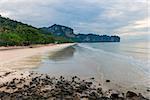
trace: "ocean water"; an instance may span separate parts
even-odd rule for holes
[[[150,57],[149,59],[150,53],[150,48],[148,44],[148,42],[141,42],[127,43],[129,42],[124,43],[120,42],[121,43],[80,43],[72,47],[70,47],[58,52],[54,52],[53,54],[49,53],[42,55],[42,59],[40,63],[36,68],[35,68],[31,70],[37,71],[41,73],[45,73],[49,74],[53,76],[58,76],[62,75],[68,77],[76,75],[85,78],[95,77],[97,82],[101,82],[103,84],[107,85],[112,88],[129,89],[134,89],[138,91],[142,91],[142,90],[146,92],[146,88],[149,88],[150,84]],[[111,81],[110,84],[107,83],[104,81],[109,79]]]

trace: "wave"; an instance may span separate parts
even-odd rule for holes
[[[144,61],[137,59],[133,58],[135,57],[120,54],[115,53],[107,51],[105,51],[101,49],[94,48],[90,46],[83,44],[78,44],[79,47],[87,49],[96,53],[98,52],[99,53],[106,54],[104,55],[109,55],[116,58],[121,59],[128,62],[133,65],[135,65],[139,68],[138,69],[144,72],[146,72],[144,73],[149,75],[150,73],[150,69],[149,64],[150,66],[150,61]]]

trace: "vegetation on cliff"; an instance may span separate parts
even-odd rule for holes
[[[33,44],[43,44],[56,43],[60,43],[77,42],[120,42],[120,37],[118,36],[97,35],[95,34],[74,34],[74,30],[72,28],[60,25],[55,24],[50,27],[37,28],[30,25],[24,24],[24,23],[9,19],[10,18],[5,18],[1,16],[0,17],[0,46],[25,46]]]
[[[0,16],[0,46],[6,46],[23,45],[23,46],[34,44],[43,44],[54,43],[58,42],[56,43],[60,43],[73,42],[69,40],[64,37],[59,37],[53,36],[49,31],[47,34],[43,34],[43,32],[39,30],[40,29],[34,27],[30,25],[25,24],[17,21],[12,20],[8,18],[3,18],[5,17]]]

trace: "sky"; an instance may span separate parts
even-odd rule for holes
[[[92,33],[100,34],[117,35],[129,38],[129,37],[133,38],[133,37],[145,39],[146,38],[150,35],[148,28],[150,28],[150,25],[148,25],[148,21],[150,23],[148,14],[148,10],[149,0],[0,0],[0,14],[5,17],[9,17],[9,18],[29,24],[36,27],[48,27],[54,24],[58,24],[68,26],[74,29],[75,33],[81,33],[85,34]]]

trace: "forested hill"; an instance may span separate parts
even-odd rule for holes
[[[24,24],[24,23],[13,20],[0,16],[0,46],[16,46],[14,45],[21,46],[25,46],[35,44],[40,44],[57,43],[66,43],[75,41],[76,42],[120,42],[120,37],[118,36],[97,35],[95,34],[75,34],[73,29],[69,27],[55,24],[50,27],[38,28],[34,27],[30,25]]]
[[[43,34],[43,32],[39,30],[40,29],[34,27],[30,25],[25,24],[21,22],[15,21],[8,18],[2,17],[0,14],[0,46],[6,46],[23,45],[40,44],[45,44],[57,42],[60,43],[69,42],[73,42],[63,37],[56,37],[51,35],[51,33]]]

